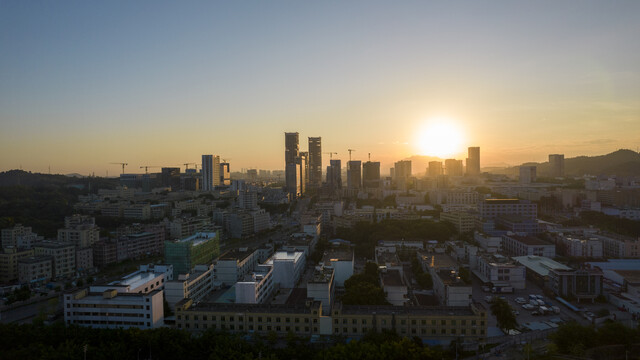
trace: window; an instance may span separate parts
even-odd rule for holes
[[[357,324],[357,319],[353,319],[352,322],[352,324]]]
[[[441,320],[441,325],[445,326],[446,324],[446,320]]]

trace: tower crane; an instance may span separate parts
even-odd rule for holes
[[[329,154],[330,156],[330,160],[332,159],[332,155],[334,154],[336,155],[339,153],[335,152],[324,152],[324,154]]]
[[[122,166],[122,173],[123,175],[125,170],[125,166],[129,165],[128,164],[128,163],[120,162],[113,162],[109,164],[118,164]]]
[[[223,163],[228,163],[229,160],[233,160],[231,159],[221,159]]]
[[[185,166],[185,171],[189,169],[188,166],[191,165],[198,165],[195,163],[186,163],[182,164]]]
[[[141,170],[143,167],[145,170],[145,174],[148,174],[148,168],[157,168],[161,166],[140,166]]]
[[[371,154],[369,151],[368,156],[368,162],[371,162]]]
[[[349,161],[351,161],[351,153],[357,151],[354,149],[348,149],[349,155]]]

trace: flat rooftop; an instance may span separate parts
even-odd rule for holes
[[[506,236],[513,239],[526,245],[534,246],[539,245],[554,245],[541,239],[536,237],[531,236],[511,235],[504,235]]]
[[[387,270],[387,272],[382,275],[382,280],[383,286],[404,286],[400,272],[397,270]]]
[[[614,271],[625,279],[628,283],[633,284],[639,284],[640,282],[640,270],[614,270]]]
[[[188,242],[192,242],[192,246],[197,246],[207,241],[216,237],[216,232],[200,232],[188,237],[182,239],[176,241],[182,243]]]
[[[422,261],[427,263],[427,266],[431,267],[440,268],[451,268],[457,266],[457,262],[447,254],[433,253],[420,252],[419,255]]]
[[[323,267],[322,269],[315,269],[311,279],[308,283],[326,283],[330,281],[334,274],[335,270],[332,268]]]
[[[304,252],[300,251],[277,251],[265,263],[265,265],[273,265],[274,260],[291,260],[297,262],[299,261],[302,256],[304,256]]]
[[[306,307],[306,304],[246,304],[216,303],[200,302],[198,305],[192,306],[186,311],[206,311],[220,313],[226,313],[230,312],[237,313],[284,313],[297,314],[301,313],[306,314],[311,314],[311,308]],[[315,305],[320,306],[319,302],[314,302]]]
[[[411,316],[412,315],[425,315],[444,316],[448,315],[467,316],[471,316],[475,315],[471,309],[471,307],[453,307],[431,306],[391,306],[387,305],[379,306],[342,305],[342,314],[347,315],[356,314],[369,315],[373,313],[383,315],[392,315],[390,314]]]
[[[322,261],[326,264],[330,264],[331,262],[340,261],[353,261],[353,249],[334,248],[327,249]]]
[[[520,203],[520,200],[518,199],[484,199],[484,203],[487,204],[491,205],[508,204],[516,204]]]
[[[451,271],[443,270],[441,270],[437,272],[438,276],[444,284],[448,286],[459,287],[471,286],[470,284],[466,284],[463,280],[459,278],[459,275],[460,274],[456,273],[456,277],[453,277]]]
[[[114,281],[108,284],[110,286],[120,286],[129,287],[133,289],[137,288],[141,286],[159,276],[161,276],[164,274],[158,274],[153,272],[141,271],[137,271],[118,280]]]
[[[533,271],[541,276],[548,276],[549,270],[572,270],[571,268],[565,265],[555,261],[549,258],[540,256],[528,255],[529,256],[512,257],[515,261],[525,266],[529,270]]]
[[[238,249],[233,249],[228,251],[224,254],[220,256],[219,260],[236,260],[240,262],[244,261],[247,258],[255,252],[255,250],[251,248],[240,248]]]

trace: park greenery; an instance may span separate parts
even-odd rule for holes
[[[285,339],[280,339],[272,334],[266,336],[233,334],[211,330],[194,335],[184,330],[169,328],[161,328],[150,330],[128,329],[99,329],[70,326],[58,323],[46,326],[40,323],[36,325],[0,324],[0,340],[1,358],[7,360],[20,359],[80,359],[84,358],[93,359],[243,359],[378,359],[451,359],[453,354],[438,347],[430,347],[423,345],[419,339],[400,338],[395,332],[369,333],[360,340],[353,340],[346,344],[343,338],[335,337],[327,341],[309,342],[309,338],[304,338],[292,333],[288,334]]]
[[[560,325],[556,332],[549,336],[553,343],[553,347],[549,351],[574,356],[583,356],[591,349],[603,347],[611,347],[615,345],[622,347],[622,353],[624,356],[624,349],[628,349],[631,345],[640,343],[640,329],[628,327],[618,322],[608,321],[598,327],[590,325],[581,325],[575,322],[569,322]],[[610,348],[606,351],[612,350]]]
[[[494,296],[491,303],[490,309],[492,313],[497,319],[497,327],[506,332],[513,329],[516,329],[518,325],[515,314],[514,315],[513,310],[507,301]]]
[[[384,292],[380,285],[378,267],[375,263],[369,262],[365,265],[364,273],[359,274],[355,274],[345,281],[345,293],[342,298],[342,303],[346,305],[389,305]]]
[[[452,224],[445,222],[437,222],[426,219],[418,220],[384,220],[378,223],[359,222],[350,228],[337,228],[336,237],[351,241],[355,246],[356,256],[361,256],[372,258],[374,254],[374,250],[379,240],[412,239],[435,240],[443,242],[450,239],[456,233],[456,229]]]

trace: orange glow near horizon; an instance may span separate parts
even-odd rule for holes
[[[416,143],[416,147],[421,155],[433,156],[442,158],[449,157],[464,151],[464,133],[458,125],[455,120],[447,118],[434,118],[429,120],[421,130],[417,132]]]

